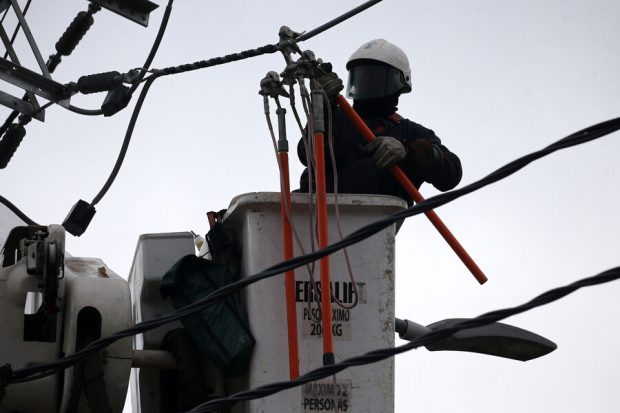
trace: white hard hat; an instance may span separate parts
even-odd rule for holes
[[[398,70],[402,76],[402,86],[399,91],[402,93],[408,93],[412,90],[411,71],[409,61],[405,53],[397,46],[383,39],[375,39],[364,44],[353,53],[347,62],[346,67],[349,71],[349,82],[347,93],[354,98],[356,97],[354,92],[355,84],[353,86],[351,69],[361,65],[367,64],[373,61],[386,64]]]

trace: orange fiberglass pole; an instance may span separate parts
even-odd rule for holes
[[[320,249],[324,248],[329,244],[328,235],[327,201],[326,192],[325,164],[324,141],[324,135],[322,131],[314,133],[316,188],[317,217],[318,231],[318,243]],[[331,310],[330,270],[329,255],[320,259],[320,283],[323,347],[324,352],[323,357],[323,365],[334,364]]]
[[[425,211],[426,216],[440,233],[461,260],[480,284],[484,284],[488,279],[473,260],[439,217],[433,210]],[[337,99],[338,104],[360,132],[365,140],[369,142],[375,139],[374,135],[363,120],[351,106],[343,95],[339,95]],[[390,167],[390,171],[404,188],[415,202],[418,203],[425,201],[423,197],[400,168],[398,166]]]
[[[278,116],[278,128],[279,132],[278,151],[277,155],[279,160],[281,178],[281,209],[282,231],[284,255],[284,261],[293,258],[292,223],[288,220],[292,215],[292,211],[290,192],[289,164],[288,155],[288,142],[286,138],[285,121],[284,117],[286,112],[284,108],[278,107],[276,112]],[[289,358],[289,369],[290,379],[296,379],[299,375],[299,360],[298,337],[295,292],[295,275],[294,270],[285,271],[285,292]]]
[[[289,364],[290,380],[299,377],[299,359],[297,321],[296,313],[295,290],[295,277],[294,270],[285,271],[286,313],[287,317],[289,356]],[[284,248],[284,259],[287,260],[293,258],[293,246],[291,225],[287,211],[291,211],[288,153],[280,151],[278,154],[280,161],[282,172],[281,206],[282,224],[282,229]]]

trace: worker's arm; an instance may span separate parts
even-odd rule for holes
[[[457,186],[462,177],[462,171],[460,159],[445,146],[441,142],[433,131],[411,121],[406,121],[405,126],[408,130],[405,136],[410,136],[414,139],[409,139],[404,142],[407,149],[407,156],[399,165],[408,176],[415,177],[432,184],[439,190],[444,191],[450,190]]]

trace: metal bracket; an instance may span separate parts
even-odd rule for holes
[[[66,107],[69,106],[70,93],[67,93],[66,87],[52,80],[47,65],[43,59],[17,0],[0,0],[0,12],[12,7],[26,37],[32,52],[41,71],[42,75],[22,67],[18,57],[3,26],[0,23],[0,38],[6,49],[11,61],[0,58],[0,79],[4,80],[25,90],[27,94],[21,99],[4,92],[0,91],[0,104],[41,121],[44,121],[44,111],[40,110],[40,106],[35,96],[38,95]]]
[[[58,280],[63,274],[63,266],[62,247],[56,242],[51,242],[46,240],[47,234],[45,231],[39,231],[34,234],[34,239],[25,240],[25,244],[27,260],[26,266],[28,274],[38,276],[41,280],[41,288],[43,296],[43,300],[42,305],[45,312],[52,313],[57,311],[58,292]]]
[[[70,88],[47,77],[39,74],[24,67],[5,59],[0,58],[0,79],[4,80],[27,91],[59,104],[65,107],[69,107],[69,100],[72,92]],[[14,109],[17,108],[9,106]]]
[[[159,7],[157,4],[147,0],[89,0],[89,1],[109,10],[145,27],[148,27],[149,13]]]
[[[268,96],[273,98],[277,98],[278,96],[289,97],[288,92],[283,88],[282,83],[280,77],[276,71],[270,71],[260,82],[260,89],[259,94],[264,96]]]

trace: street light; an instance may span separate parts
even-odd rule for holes
[[[496,322],[484,326],[460,330],[446,337],[425,346],[430,351],[439,351],[444,350],[473,352],[523,361],[528,361],[545,355],[556,349],[557,345],[548,339],[529,331],[510,325]],[[397,319],[395,321],[395,328],[401,339],[410,341],[438,329],[449,328],[469,319],[461,318],[447,319],[426,326],[407,320]]]

